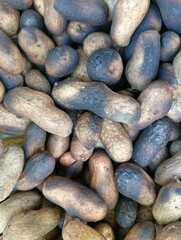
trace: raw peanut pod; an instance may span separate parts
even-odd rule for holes
[[[180,240],[181,234],[181,223],[180,221],[176,221],[178,222],[171,223],[162,228],[156,236],[155,240],[174,240],[172,239],[176,240]]]
[[[50,94],[51,88],[51,86],[49,82],[45,76],[39,71],[35,69],[30,70],[26,75],[25,78],[25,82],[27,86],[35,90],[47,93],[48,94]]]
[[[145,167],[149,165],[156,155],[157,155],[161,148],[165,147],[170,139],[172,128],[172,124],[171,120],[165,117],[161,119],[156,121],[146,128],[143,131],[139,136],[136,141],[134,145],[133,156],[132,161],[142,167]]]
[[[176,79],[177,83],[180,84],[181,84],[181,67],[180,69],[181,61],[181,49],[175,57],[173,61],[173,66],[174,72]]]
[[[17,32],[19,30],[19,26],[20,16],[19,12],[10,6],[5,3],[0,3],[0,28],[10,37],[14,36]]]
[[[74,135],[71,142],[70,148],[70,152],[74,159],[76,159],[78,161],[87,161],[91,156],[93,152],[94,148],[90,149],[87,149],[79,140],[75,134]]]
[[[106,24],[108,16],[108,8],[106,3],[102,0],[91,0],[93,1],[85,0],[64,0],[60,1],[56,0],[55,5],[55,9],[59,12],[66,18],[70,21],[77,21],[84,22],[93,26],[97,26],[101,25]]]
[[[155,240],[156,232],[155,233],[155,228],[152,222],[146,221],[145,222],[139,223],[137,223],[137,224],[133,226],[124,239],[125,240],[143,239],[146,240]]]
[[[135,201],[144,206],[148,206],[152,205],[156,197],[155,186],[155,184],[151,177],[141,168],[135,164],[131,163],[122,163],[117,169],[115,173],[115,181],[118,191],[123,195]]]
[[[130,137],[133,142],[136,140],[140,133],[140,132],[141,131],[136,128],[132,127],[132,125],[124,124],[122,124],[123,127]]]
[[[77,160],[73,158],[70,152],[67,152],[65,153],[60,157],[59,162],[62,166],[68,167],[75,163],[76,161]]]
[[[42,31],[40,29],[33,27],[25,27],[23,28],[22,28],[18,36],[18,42],[20,46],[32,63],[39,65],[44,65],[45,63],[46,58],[49,51],[54,48],[54,44],[52,40]]]
[[[0,57],[1,55],[0,62],[0,67],[4,70],[12,74],[18,74],[22,72],[25,67],[26,63],[25,59],[24,58],[16,46],[12,41],[6,34],[7,33],[3,32],[0,28]]]
[[[141,1],[137,0],[132,1],[126,0],[118,0],[114,7],[112,19],[111,33],[111,37],[116,44],[121,47],[124,47],[128,45],[130,41],[131,37],[136,29],[139,25],[145,16],[148,10],[150,4],[150,0],[145,0]]]
[[[32,9],[27,9],[29,10],[23,11],[22,15],[21,13],[20,24],[20,28],[29,27],[33,27],[38,28],[42,30],[44,30],[45,29],[44,20],[42,16],[36,11]]]
[[[62,156],[67,150],[69,147],[70,139],[69,135],[68,137],[61,137],[57,135],[51,134],[50,135],[47,140],[46,145],[46,150],[48,150],[56,159]]]
[[[46,131],[45,131],[39,127],[34,123],[31,123],[27,128],[25,132],[23,148],[24,149],[25,157],[28,158],[32,157],[35,154],[39,152],[44,150],[45,149]]]
[[[165,185],[172,182],[176,179],[180,179],[181,177],[181,152],[180,150],[177,154],[161,163],[157,168],[155,172],[155,176],[154,180],[157,184],[161,185]]]
[[[46,27],[50,33],[54,35],[58,35],[60,34],[66,29],[67,25],[67,20],[56,10],[54,6],[56,1],[57,0],[47,0],[45,1],[44,2],[44,20]]]
[[[156,76],[158,71],[160,59],[160,35],[157,31],[153,30],[149,30],[142,33],[139,37],[134,50],[133,56],[130,60],[126,66],[126,77],[131,86],[132,89],[137,89],[135,90],[142,91]]]
[[[0,104],[4,99],[5,93],[6,91],[4,86],[1,80],[0,82]]]
[[[140,206],[142,205],[138,206],[136,219],[136,223],[141,222],[149,221],[153,222],[154,220],[152,213],[152,206]]]
[[[156,200],[153,205],[152,210],[153,215],[157,222],[161,225],[165,225],[171,222],[177,221],[181,216],[181,210],[180,206],[181,198],[181,184],[180,182],[176,183],[178,182],[174,183],[171,183],[166,185],[161,188],[157,196]]]
[[[78,217],[67,222],[64,226],[62,230],[62,236],[64,240],[100,240],[106,240],[106,238],[105,238],[97,231],[79,220]]]
[[[18,214],[13,216],[10,220],[7,227],[6,228],[3,233],[3,240],[17,240],[21,239],[26,240],[35,240],[49,232],[57,226],[61,218],[61,213],[60,209],[53,207],[45,207],[38,210],[31,210],[26,212],[22,212]]]
[[[29,8],[32,4],[33,0],[5,0],[6,4],[7,3],[14,8],[20,10],[24,10]]]
[[[0,213],[1,217],[0,222],[0,233],[3,233],[4,230],[8,224],[10,218],[18,214],[23,211],[26,211],[36,209],[40,207],[42,198],[37,192],[30,191],[28,192],[22,192],[16,193],[12,195],[6,200],[0,204]]]
[[[173,86],[177,84],[177,82],[174,72],[173,65],[170,63],[162,63],[159,68],[158,75],[157,74],[158,79],[160,79],[165,80],[169,82],[169,84]]]
[[[13,144],[9,144],[11,145],[7,145],[4,149],[3,155],[0,158],[0,190],[1,188],[0,195],[0,202],[4,200],[8,197],[15,186],[18,180],[23,169],[24,163],[24,155],[23,150],[20,146]]]
[[[44,15],[44,10],[45,12],[44,5],[44,0],[33,0],[33,6],[37,12],[39,12],[43,17]]]
[[[62,238],[60,239],[59,233],[60,231],[58,227],[55,228],[42,237],[41,237],[36,240],[50,240],[54,239],[58,240],[62,240]],[[58,237],[59,235],[59,239]]]
[[[98,141],[100,137],[101,133],[101,119],[96,115],[90,112],[84,112],[78,119],[75,128],[75,133],[79,140],[84,146],[86,148],[89,150],[93,149]]]
[[[72,128],[72,122],[70,118],[66,113],[59,109],[55,107],[53,101],[47,94],[31,89],[27,87],[19,87],[8,91],[4,99],[4,104],[7,109],[21,116],[26,117],[35,123],[44,130],[54,134],[56,134],[62,137],[66,137],[71,134]]]
[[[103,32],[93,32],[88,35],[83,42],[83,49],[86,55],[89,56],[95,51],[99,49],[106,48],[111,48],[111,47],[113,44],[113,42],[110,36],[107,34]]]
[[[181,139],[176,139],[178,140],[173,141],[170,146],[169,149],[169,151],[172,157],[181,151]]]
[[[43,151],[42,153],[38,153],[32,156],[26,163],[24,169],[19,178],[16,184],[16,189],[23,191],[30,190],[41,184],[53,171],[55,167],[55,159],[49,152]]]
[[[161,56],[160,60],[164,62],[166,62],[173,61],[173,60],[180,48],[181,42],[180,36],[176,33],[171,31],[168,31],[161,34]]]
[[[8,111],[3,105],[4,104],[0,104],[0,130],[7,133],[11,134],[15,134],[19,135],[24,134],[25,131],[30,122],[27,118],[23,117],[20,117],[16,115],[11,112]]]
[[[131,199],[124,196],[120,196],[119,201],[118,199],[118,204],[116,205],[115,214],[116,220],[119,225],[120,226],[124,228],[128,228],[133,226],[136,218],[137,212],[137,203]]]
[[[90,222],[95,222],[100,220],[104,218],[107,212],[107,207],[105,203],[99,195],[92,190],[72,180],[63,177],[55,176],[51,176],[44,181],[43,188],[43,193],[46,198],[56,204],[62,207],[66,211],[69,216],[73,217],[77,217],[84,221]]]
[[[112,160],[119,163],[128,161],[130,160],[132,156],[133,148],[131,139],[120,123],[116,123],[105,119],[102,120],[101,135],[101,140],[104,146],[104,148],[105,150]]]
[[[175,32],[179,34],[181,34],[181,21],[180,23],[181,15],[181,5],[180,0],[156,0],[158,6],[160,10],[162,17],[162,19],[167,29]]]
[[[106,215],[103,221],[105,221],[107,223],[113,228],[116,226],[115,211],[115,207],[114,209],[108,210]]]
[[[106,240],[115,240],[115,235],[112,227],[107,223],[99,223],[95,228],[98,233],[102,235],[105,239]]]
[[[107,206],[109,210],[115,208],[116,205],[118,200],[118,192],[115,185],[114,178],[114,173],[112,164],[111,160],[106,153],[102,150],[97,150],[91,157],[89,160],[90,180],[89,186],[100,195],[107,205]]]
[[[55,85],[52,91],[52,95],[56,102],[60,104],[60,105],[69,109],[76,110],[80,110],[82,109],[91,111],[103,118],[106,118],[112,121],[114,121],[135,124],[139,120],[140,116],[140,107],[136,100],[128,96],[118,94],[110,90],[104,83],[96,82],[84,82],[77,78],[69,78],[56,84]]]

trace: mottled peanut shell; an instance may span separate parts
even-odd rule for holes
[[[22,72],[25,67],[26,63],[26,62],[24,58],[21,54],[19,50],[9,37],[6,34],[3,30],[0,30],[0,57],[1,55],[0,62],[0,67],[4,70],[10,73],[14,74],[18,74]]]
[[[115,185],[113,168],[111,160],[105,152],[106,151],[101,150],[97,150],[91,157],[89,160],[90,179],[89,186],[101,196],[107,205],[108,209],[112,209],[116,206],[118,199],[118,192]]]
[[[115,240],[115,236],[113,228],[107,223],[99,223],[95,228],[97,232],[99,232],[103,237],[104,235],[105,240]]]
[[[40,29],[43,30],[45,29],[44,20],[42,16],[36,11],[32,9],[27,9],[29,10],[23,11],[22,15],[21,13],[20,24],[20,28],[29,27],[35,27]]]
[[[113,10],[112,20],[111,33],[111,37],[116,44],[121,47],[124,47],[128,45],[130,41],[132,35],[145,16],[148,10],[150,2],[150,0],[142,0],[144,1],[136,0],[132,1],[126,0],[122,1],[120,0],[116,2],[116,3]]]
[[[33,27],[25,27],[23,28],[22,28],[18,36],[18,42],[20,46],[32,63],[39,65],[44,65],[45,63],[46,58],[49,51],[54,48],[54,44],[52,40],[42,31],[40,29]]]
[[[23,169],[24,163],[24,155],[23,150],[20,146],[13,144],[9,144],[11,145],[7,145],[4,149],[3,155],[0,158],[0,202],[4,200],[8,197],[15,186],[18,180]]]
[[[0,204],[0,216],[1,214],[0,223],[0,233],[4,233],[3,232],[7,225],[11,217],[23,211],[26,211],[36,209],[40,207],[42,198],[37,192],[30,191],[28,192],[22,192],[16,193],[12,195],[6,200]]]
[[[117,162],[119,163],[128,161],[131,159],[133,148],[131,139],[120,123],[113,122],[105,119],[102,120],[101,135],[101,140],[107,153],[113,161]]]
[[[7,3],[14,8],[20,10],[24,10],[29,8],[32,4],[33,0],[5,0],[6,2]]]
[[[171,223],[162,228],[157,235],[155,239],[156,240],[180,240],[181,238],[181,223],[180,221],[176,221],[178,222]]]
[[[56,107],[55,106],[52,99],[46,94],[35,90],[33,90],[27,87],[19,87],[11,90],[7,93],[4,99],[4,104],[7,109],[21,116],[26,117],[35,123],[44,130],[62,137],[66,137],[71,134],[72,128],[72,122],[69,116],[64,112]]]
[[[70,152],[66,152],[60,157],[59,162],[62,166],[68,167],[75,163],[77,160],[73,158]]]
[[[34,0],[33,3],[33,5],[37,12],[39,12],[43,17],[44,15],[44,10],[45,12],[44,5],[44,0]]]
[[[53,207],[45,207],[38,210],[31,210],[26,212],[22,212],[18,214],[13,216],[8,223],[7,227],[6,228],[3,233],[3,240],[17,240],[21,239],[26,240],[35,240],[40,237],[43,236],[57,226],[61,218],[61,213],[60,209]]]
[[[123,195],[134,200],[135,201],[144,206],[148,206],[152,205],[155,200],[156,197],[155,184],[151,177],[141,168],[135,164],[131,163],[122,163],[117,169],[115,173],[115,181],[118,191]]]
[[[107,207],[105,203],[99,195],[92,190],[72,180],[63,177],[55,176],[51,176],[44,181],[43,188],[43,193],[46,198],[56,204],[60,206],[72,217],[77,217],[85,221],[90,222],[88,221],[94,222],[98,221],[104,218],[107,212]]]
[[[177,221],[181,216],[181,210],[180,206],[181,200],[181,182],[174,182],[176,183],[171,183],[166,185],[161,188],[154,203],[152,208],[152,212],[154,217],[158,223],[158,224],[163,225],[167,224],[171,222]]]

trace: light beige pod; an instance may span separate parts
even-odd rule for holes
[[[0,158],[0,202],[6,199],[10,194],[17,182],[23,169],[24,163],[24,154],[23,150],[20,146],[13,144],[9,144],[11,145],[7,145],[4,149],[4,153],[3,154]]]
[[[147,12],[150,4],[150,0],[141,0],[143,1],[137,0],[118,0],[115,6],[114,5],[112,20],[111,32],[110,33],[113,40],[118,46],[123,47],[127,46],[129,44],[131,37],[136,29],[143,19]]]
[[[174,222],[167,225],[162,228],[158,233],[155,240],[180,240],[181,238],[181,222],[179,221],[175,222]]]

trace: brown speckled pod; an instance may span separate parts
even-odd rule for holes
[[[4,104],[7,109],[21,116],[27,117],[43,129],[51,133],[56,134],[62,137],[66,137],[71,134],[72,128],[72,122],[70,118],[66,113],[59,109],[55,107],[53,101],[47,94],[37,91],[31,89],[27,87],[19,87],[11,90],[7,93],[4,100]]]
[[[90,180],[89,186],[101,196],[107,205],[108,209],[112,209],[116,206],[118,199],[118,192],[115,185],[114,178],[114,173],[112,164],[111,160],[106,153],[102,150],[97,150],[91,157],[89,160]]]
[[[107,223],[99,223],[95,228],[97,232],[99,232],[103,237],[104,235],[105,240],[115,240],[115,235],[112,227]]]
[[[0,67],[4,70],[10,73],[14,74],[18,74],[22,72],[25,67],[26,63],[26,62],[24,58],[16,46],[12,41],[6,34],[4,31],[0,30],[0,57],[1,55],[0,62]]]
[[[181,238],[181,223],[180,221],[176,221],[178,222],[171,223],[162,228],[157,235],[155,239],[156,240],[174,240],[172,239],[176,240],[180,240]]]
[[[15,186],[18,180],[23,169],[24,163],[24,155],[23,150],[20,146],[13,144],[9,144],[11,145],[7,145],[4,149],[3,155],[0,158],[0,167],[1,165],[0,172],[0,190],[1,188],[0,195],[0,202],[4,200],[8,197]]]
[[[131,139],[120,123],[116,123],[105,119],[102,120],[101,133],[101,140],[103,144],[106,151],[113,161],[117,162],[119,163],[128,161],[131,159],[133,148]]]
[[[118,191],[123,195],[134,200],[140,204],[144,206],[148,206],[152,205],[156,197],[155,184],[151,177],[141,168],[135,164],[131,163],[122,163],[117,169],[115,173],[115,181]]]
[[[93,112],[99,116],[114,121],[127,123],[134,124],[139,120],[141,112],[140,107],[136,100],[128,96],[122,94],[118,94],[110,90],[104,83],[96,82],[84,82],[77,78],[69,78],[60,82],[55,85],[52,91],[52,95],[56,102],[62,106],[74,110],[80,109],[89,110]]]
[[[107,212],[107,207],[105,203],[99,195],[92,190],[70,179],[62,177],[57,176],[53,176],[46,179],[43,185],[43,193],[45,197],[49,200],[65,209],[69,216],[73,217],[77,217],[85,221],[90,222],[88,221],[94,222],[98,221],[104,218]]]
[[[155,201],[152,208],[152,212],[154,217],[158,223],[158,224],[163,225],[167,224],[171,222],[177,221],[181,216],[181,210],[180,206],[181,200],[181,182],[174,182],[176,183],[171,183],[166,185],[161,188]]]

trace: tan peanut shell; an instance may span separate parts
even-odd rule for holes
[[[115,236],[113,228],[107,223],[99,223],[95,228],[97,232],[98,232],[107,240],[115,240]]]
[[[43,17],[44,15],[45,8],[44,5],[44,0],[34,0],[33,3],[33,5],[36,11],[39,12]]]
[[[174,222],[167,225],[162,228],[156,236],[155,240],[180,240],[181,238],[181,222],[179,221],[175,222]]]
[[[0,103],[3,101],[5,94],[6,91],[4,86],[1,80],[0,82]]]
[[[62,137],[66,137],[71,134],[72,128],[72,122],[69,116],[64,112],[56,107],[55,106],[52,99],[47,94],[31,89],[27,87],[18,87],[8,91],[5,97],[4,102],[5,107],[10,111],[19,115],[26,117],[35,123],[44,130]]]

